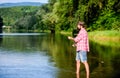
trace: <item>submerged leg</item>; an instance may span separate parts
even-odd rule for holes
[[[86,78],[89,78],[89,66],[87,61],[83,62],[84,65],[86,70]]]
[[[79,74],[80,68],[80,61],[77,60],[76,63],[76,74]]]

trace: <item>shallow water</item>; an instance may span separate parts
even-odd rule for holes
[[[75,48],[74,48],[71,46],[73,42],[69,41],[67,38],[67,36],[60,35],[56,35],[43,33],[8,33],[6,34],[0,34],[0,78],[76,78],[75,69]],[[98,44],[91,41],[90,42],[90,47],[91,51],[88,54],[88,61],[90,65],[90,72],[91,78],[119,78],[119,74],[120,65],[119,67],[120,61],[120,55],[119,50],[120,52],[120,47],[113,47],[103,46]],[[83,64],[81,64],[81,69],[80,76],[81,78],[85,78],[85,70]]]

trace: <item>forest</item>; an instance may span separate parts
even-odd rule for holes
[[[49,2],[48,3],[38,7],[39,6],[28,6],[14,7],[4,8],[0,8],[0,15],[3,19],[4,25],[7,26],[11,26],[13,30],[23,30],[28,32],[29,31],[33,31],[33,30],[38,32],[41,31],[50,30],[52,33],[64,31],[72,31],[75,29],[78,22],[79,21],[83,21],[86,23],[86,27],[88,31],[103,30],[115,30],[120,31],[120,1],[118,0],[49,0]]]

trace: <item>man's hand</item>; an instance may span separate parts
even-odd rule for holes
[[[68,35],[68,39],[73,40],[75,39],[73,38],[69,36]]]
[[[71,45],[74,47],[77,45],[75,44]]]

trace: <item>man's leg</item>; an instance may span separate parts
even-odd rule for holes
[[[76,74],[76,78],[80,78],[79,74]]]
[[[79,74],[80,68],[80,61],[78,60],[76,60],[76,74]]]
[[[87,61],[83,62],[84,65],[86,70],[86,78],[89,78],[89,66]]]

